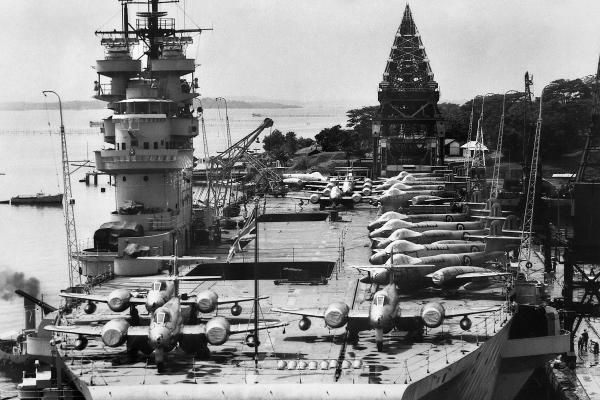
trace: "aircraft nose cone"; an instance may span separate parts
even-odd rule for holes
[[[149,292],[147,297],[145,306],[148,312],[152,312],[163,305],[163,302],[162,298],[158,293],[154,292]]]
[[[170,341],[170,333],[168,329],[164,327],[156,327],[151,329],[149,333],[149,341],[152,347],[154,348],[167,346]]]

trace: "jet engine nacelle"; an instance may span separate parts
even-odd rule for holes
[[[371,264],[378,265],[384,264],[389,258],[390,256],[385,250],[382,250],[378,251],[369,258],[369,261]]]
[[[201,313],[209,313],[213,312],[216,308],[218,304],[218,296],[215,292],[210,290],[206,290],[199,293],[196,298],[196,302],[198,309]]]
[[[387,239],[381,240],[376,246],[377,249],[384,249],[390,244],[397,240],[408,240],[414,242],[420,240],[416,238],[424,237],[424,234],[420,232],[416,232],[406,228],[400,228],[395,231],[390,235],[389,235]]]
[[[376,187],[377,190],[386,190],[393,186],[395,184],[400,182],[399,180],[391,178],[385,182],[377,186]]]
[[[394,219],[406,219],[406,215],[393,211],[389,211],[384,213],[374,221],[370,222],[367,227],[369,231],[372,231],[381,227],[388,221]]]
[[[129,327],[129,323],[123,319],[116,319],[108,322],[104,325],[101,331],[101,338],[104,344],[109,347],[116,347],[120,346],[126,342],[127,336],[127,332]]]
[[[87,347],[88,343],[88,339],[84,336],[79,336],[76,340],[74,345],[74,349],[78,351],[84,350]]]
[[[435,328],[441,325],[444,319],[445,311],[442,305],[438,303],[431,302],[424,305],[421,311],[421,318],[425,326],[431,328]]]
[[[84,307],[84,312],[87,314],[92,314],[96,311],[97,307],[98,306],[94,303],[90,301],[88,301]]]
[[[380,228],[376,229],[369,234],[370,238],[381,237],[388,237],[395,231],[403,228],[408,229],[413,226],[413,224],[404,220],[397,219],[393,219],[388,221],[382,226]]]
[[[356,204],[356,203],[360,203],[362,199],[362,197],[361,195],[357,193],[353,193],[351,197],[352,201]]]
[[[309,198],[310,203],[314,204],[318,204],[320,199],[320,196],[317,194],[312,194]]]
[[[366,276],[360,279],[360,282],[368,284],[375,284],[384,285],[388,283],[389,283],[389,270],[387,269],[382,268],[381,271],[377,272],[373,272]]]
[[[222,345],[228,340],[230,332],[230,324],[228,320],[223,317],[216,317],[209,320],[206,324],[206,333],[207,341],[212,345]]]
[[[107,303],[110,309],[115,312],[120,312],[125,311],[129,307],[131,294],[129,290],[123,289],[115,289],[108,295],[108,299]]]
[[[336,302],[329,305],[326,310],[324,314],[324,319],[327,326],[331,328],[338,328],[343,326],[347,323],[348,319],[349,310],[350,310],[348,305],[342,302]]]

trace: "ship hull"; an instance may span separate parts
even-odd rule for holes
[[[55,195],[51,195],[31,196],[18,196],[12,197],[10,201],[12,205],[45,205],[62,204],[63,194],[59,194]]]

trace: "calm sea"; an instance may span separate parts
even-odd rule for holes
[[[15,273],[23,273],[25,281],[33,276],[40,281],[40,295],[50,304],[59,304],[58,291],[67,286],[68,278],[65,228],[62,207],[9,206],[0,204],[0,304],[0,313],[3,317],[0,326],[0,333],[21,329],[24,322],[21,299],[16,297],[9,298],[12,288],[1,287]],[[58,193],[62,191],[61,158],[58,111],[0,111],[0,172],[6,175],[0,175],[0,201],[19,194]],[[319,108],[273,109],[229,109],[232,140],[236,141],[259,126],[265,117],[273,118],[274,128],[283,132],[294,131],[298,136],[313,137],[323,128],[346,123],[346,108],[338,107]],[[98,226],[109,219],[109,212],[114,209],[114,192],[106,176],[101,176],[97,187],[78,182],[89,169],[83,168],[72,172],[72,186],[75,203],[76,224],[79,241],[87,244]],[[69,157],[71,161],[93,159],[93,151],[104,146],[98,128],[89,128],[89,121],[99,121],[110,113],[106,109],[77,111],[65,110],[64,118],[67,134]],[[213,153],[224,149],[226,141],[225,115],[223,110],[208,109],[205,116],[209,149]],[[202,139],[200,135],[195,141],[196,157],[202,157]],[[49,134],[49,129],[55,133]]]

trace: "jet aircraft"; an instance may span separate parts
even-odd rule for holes
[[[128,350],[140,350],[148,354],[153,352],[158,369],[162,370],[164,366],[165,353],[169,352],[178,346],[187,353],[193,353],[203,356],[210,353],[206,344],[221,345],[225,343],[231,335],[254,332],[254,328],[251,324],[235,327],[224,317],[217,316],[199,324],[186,325],[183,321],[180,298],[175,296],[153,312],[151,321],[149,326],[131,326],[127,320],[121,318],[112,320],[101,326],[95,325],[48,325],[43,328],[49,331],[77,335],[79,336],[74,345],[76,350],[82,350],[88,345],[88,337],[99,337],[106,346],[114,348],[127,343]],[[269,329],[289,325],[286,323],[260,324],[258,330]],[[247,343],[256,343],[257,338],[247,339]]]
[[[347,325],[347,329],[352,337],[356,338],[360,330],[375,330],[375,339],[378,351],[383,351],[383,335],[394,329],[401,331],[415,332],[420,335],[424,327],[435,328],[440,326],[446,318],[463,317],[460,322],[461,329],[468,330],[471,326],[471,321],[467,315],[494,311],[493,309],[479,310],[465,310],[448,312],[440,302],[429,302],[417,310],[402,307],[401,299],[392,278],[390,283],[375,293],[368,312],[364,311],[351,310],[348,305],[343,302],[335,302],[329,305],[325,310],[276,308],[271,311],[302,316],[299,322],[299,328],[304,331],[309,329],[311,325],[310,317],[323,319],[327,327],[334,329]]]

